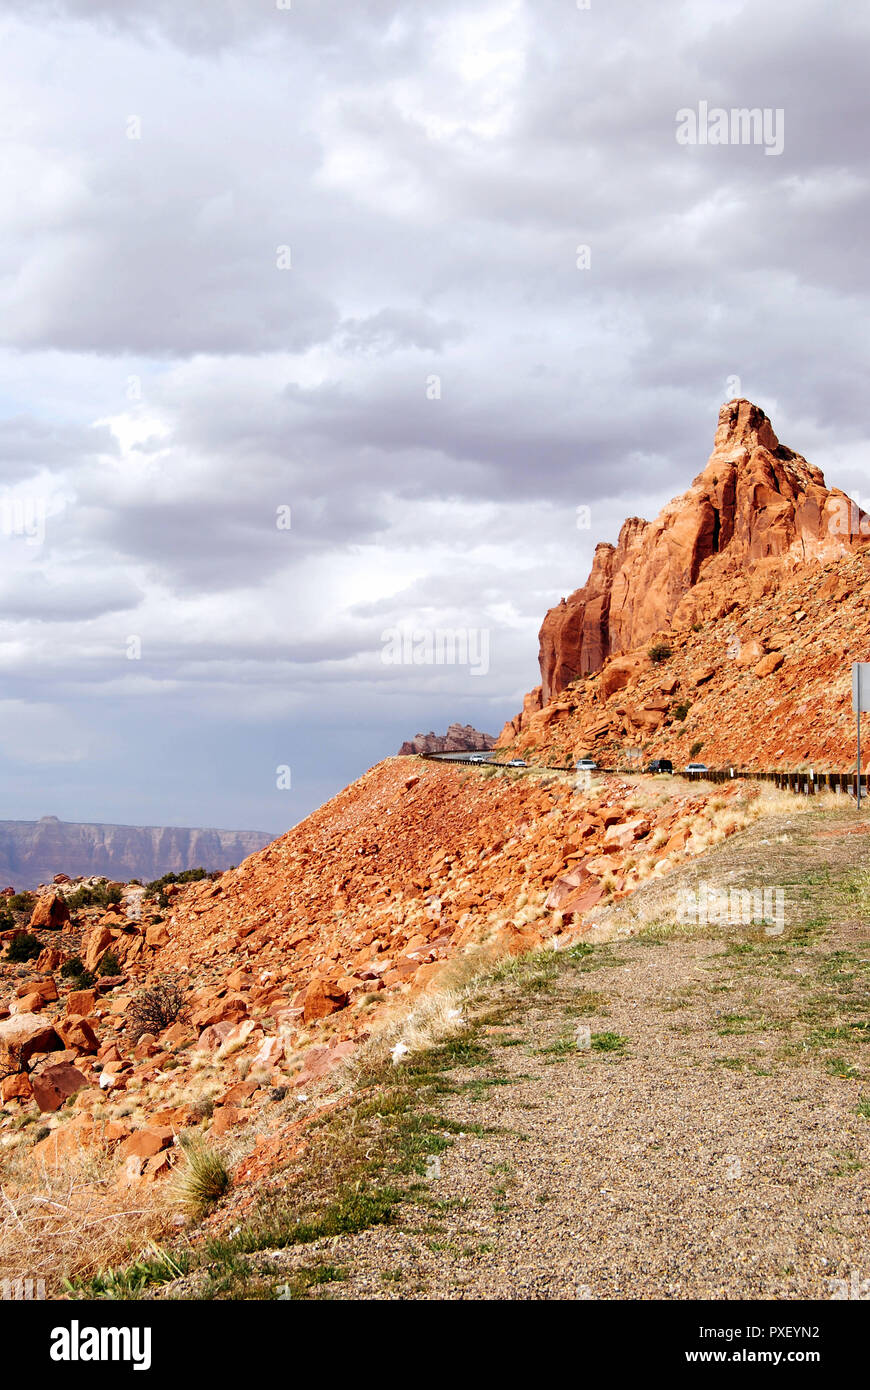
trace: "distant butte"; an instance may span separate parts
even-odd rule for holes
[[[426,734],[418,733],[413,740],[403,742],[399,752],[399,756],[425,753],[475,751],[486,751],[495,746],[496,741],[495,737],[481,732],[468,725],[453,723],[448,727],[446,735],[438,735],[433,732]]]

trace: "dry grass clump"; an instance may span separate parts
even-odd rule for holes
[[[670,837],[670,832],[659,824],[652,832],[648,838],[644,841],[644,848],[649,852],[654,852],[667,842]]]
[[[122,1189],[114,1162],[104,1150],[84,1150],[61,1165],[37,1167],[23,1157],[17,1164],[5,1163],[4,1181],[0,1186],[0,1278],[44,1280],[48,1296],[60,1293],[66,1279],[86,1279],[101,1269],[124,1262],[148,1241],[169,1231],[173,1207],[172,1197],[161,1184]]]
[[[353,1074],[390,1062],[395,1057],[399,1062],[402,1057],[418,1054],[437,1046],[446,1039],[462,1031],[466,1024],[464,1009],[468,984],[492,958],[482,950],[457,959],[454,979],[462,973],[466,975],[466,986],[432,990],[418,997],[410,1007],[393,1015],[372,1038],[347,1064],[347,1071]]]
[[[232,1180],[227,1162],[223,1155],[209,1145],[197,1134],[182,1140],[187,1162],[179,1169],[175,1182],[176,1193],[194,1215],[201,1216],[228,1191]]]

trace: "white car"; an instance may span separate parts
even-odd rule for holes
[[[707,765],[699,762],[691,762],[686,765],[685,772],[688,773],[702,773],[707,772],[710,770]]]
[[[509,767],[526,767],[527,765],[526,761],[521,759],[515,759],[508,761],[506,765]]]
[[[575,771],[587,771],[592,772],[598,770],[598,766],[597,762],[591,759],[585,758],[576,762],[575,767]]]

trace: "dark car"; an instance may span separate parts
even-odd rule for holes
[[[668,759],[654,759],[649,764],[647,768],[647,773],[663,773],[672,774],[674,769],[672,761]]]

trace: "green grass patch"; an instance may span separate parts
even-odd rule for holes
[[[187,1252],[172,1253],[153,1244],[138,1259],[125,1266],[100,1271],[86,1280],[76,1281],[64,1280],[64,1287],[71,1297],[78,1299],[111,1300],[135,1300],[147,1291],[182,1277],[190,1267],[191,1257]]]
[[[313,1289],[325,1284],[344,1281],[348,1278],[347,1270],[341,1267],[325,1263],[297,1270],[282,1284],[274,1287],[273,1296],[280,1301],[305,1299]]]
[[[629,1042],[628,1038],[615,1032],[601,1032],[591,1034],[591,1049],[596,1052],[607,1053],[619,1053],[624,1052]]]
[[[826,1069],[831,1076],[844,1079],[853,1079],[858,1071],[857,1065],[849,1062],[841,1056],[830,1057],[825,1059],[825,1065]]]

